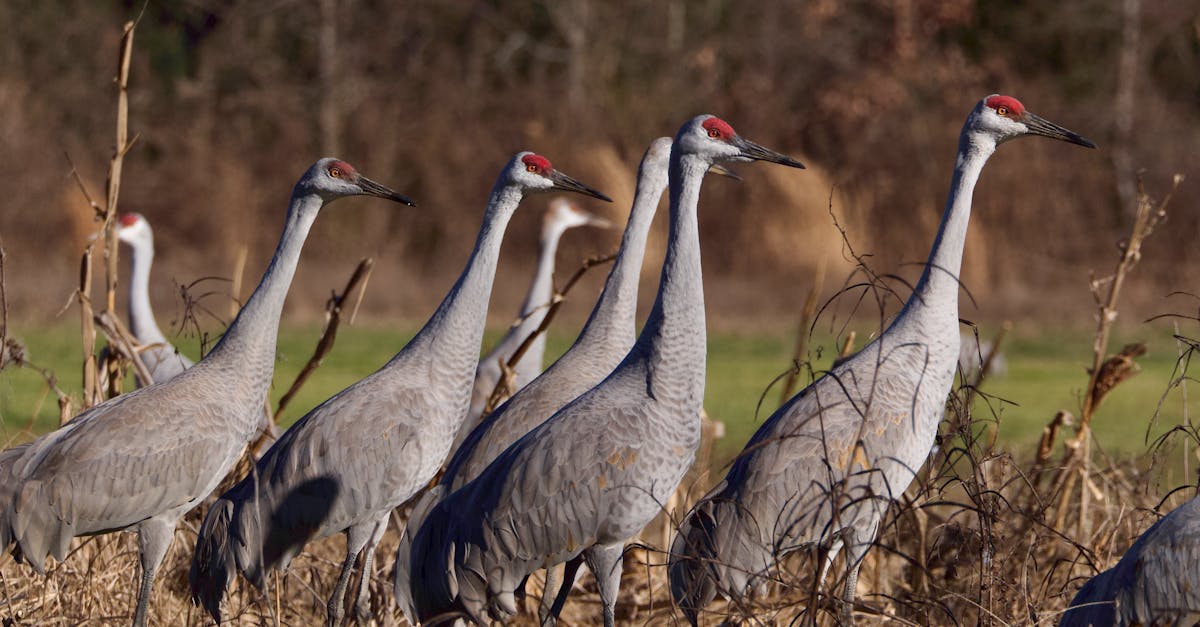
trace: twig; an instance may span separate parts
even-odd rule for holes
[[[792,356],[792,368],[787,374],[781,389],[780,400],[780,405],[786,402],[794,393],[797,381],[801,371],[801,364],[807,353],[812,319],[816,312],[818,298],[822,290],[826,266],[826,259],[822,257],[813,283],[808,292],[801,313],[800,321],[797,332],[797,337]]]
[[[248,254],[248,247],[245,245],[241,245],[238,250],[235,259],[230,288],[229,320],[233,320],[237,315],[241,306],[240,302],[244,269]]]
[[[587,258],[568,280],[561,289],[556,291],[552,297],[547,311],[539,326],[526,337],[506,362],[501,362],[501,375],[484,408],[484,415],[490,413],[505,399],[513,393],[512,380],[515,374],[513,369],[539,335],[545,332],[564,301],[567,294],[586,272],[595,266],[613,261],[616,257],[616,253]]]
[[[5,283],[5,276],[4,272],[7,252],[4,249],[2,241],[0,241],[0,370],[4,369],[5,361],[5,352],[2,347],[7,346],[8,332],[8,304]]]
[[[90,296],[92,277],[92,267],[91,263],[93,242],[88,245],[81,258],[79,285],[76,296],[80,305],[81,327],[81,343],[83,354],[82,374],[83,378],[83,408],[88,408],[100,402],[97,362],[94,350],[96,336],[93,311]]]
[[[143,381],[148,383],[154,380],[151,374],[141,358],[140,351],[136,348],[138,343],[117,317],[107,310],[95,315],[95,322],[105,334],[108,342],[113,351],[132,363],[138,377]]]

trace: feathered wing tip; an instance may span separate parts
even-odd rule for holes
[[[45,574],[45,557],[51,553],[57,560],[62,561],[68,552],[74,533],[74,518],[71,512],[54,512],[49,504],[57,500],[44,493],[52,488],[41,481],[31,480],[20,484],[8,514],[7,524],[11,524],[11,539],[19,544],[19,550],[32,567],[40,574]]]
[[[18,472],[21,466],[20,460],[22,456],[30,447],[31,443],[25,443],[0,452],[0,554],[7,550],[13,539],[13,532],[10,520],[10,510],[15,492],[19,484]]]
[[[451,515],[446,506],[446,500],[437,501],[412,536],[409,563],[409,601],[417,619],[422,622],[437,620],[464,612],[459,597],[459,575],[457,571],[456,548]]]
[[[1076,595],[1060,618],[1059,627],[1100,627],[1116,624],[1116,608],[1114,604],[1114,591],[1109,590],[1108,579],[1112,571],[1108,570],[1101,573],[1086,582]]]
[[[413,545],[413,539],[436,504],[440,502],[446,491],[446,487],[439,484],[425,492],[412,509],[408,519],[397,550],[394,571],[394,595],[397,603],[408,622],[414,625],[418,624],[416,611],[413,601],[410,567]]]
[[[193,604],[202,605],[217,623],[221,622],[221,602],[234,573],[236,565],[230,533],[230,529],[235,512],[235,503],[222,497],[209,510],[200,529],[189,573],[189,581]]]
[[[715,598],[717,590],[716,583],[717,575],[712,566],[718,558],[713,540],[716,524],[709,510],[713,501],[701,500],[683,521],[671,545],[668,566],[668,573],[671,593],[675,602],[693,626],[697,625],[699,613]]]
[[[737,598],[774,564],[776,556],[774,550],[762,541],[760,530],[753,516],[745,510],[741,502],[728,496],[726,483],[722,482],[700,501],[684,519],[672,544],[668,564],[669,583],[674,601],[694,625],[700,614],[719,594],[728,598]]]

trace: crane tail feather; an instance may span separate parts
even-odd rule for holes
[[[433,508],[442,498],[446,492],[445,485],[437,485],[424,493],[411,510],[396,553],[394,579],[394,592],[395,598],[402,612],[410,624],[417,624],[417,617],[413,599],[411,573],[410,571],[414,537]]]
[[[737,501],[727,498],[723,492],[727,484],[722,483],[696,505],[681,524],[670,550],[668,566],[668,576],[673,599],[693,625],[697,624],[701,611],[720,594],[732,598],[740,594],[776,560],[772,549],[755,538],[758,527]]]
[[[193,604],[200,605],[210,614],[216,623],[221,623],[221,602],[237,566],[230,533],[236,507],[233,501],[221,498],[212,506],[205,517],[199,533],[189,573],[189,582]]]
[[[670,549],[668,572],[671,594],[676,604],[693,626],[697,625],[699,613],[716,597],[716,574],[712,567],[718,555],[713,540],[716,524],[709,510],[712,501],[701,501],[683,521]]]
[[[45,493],[49,487],[39,480],[29,480],[22,484],[15,495],[10,517],[12,523],[11,536],[19,546],[19,550],[32,567],[40,574],[45,574],[45,558],[50,553],[59,561],[64,559],[69,549],[71,540],[75,535],[75,526],[69,515],[59,515],[49,504],[55,500]]]

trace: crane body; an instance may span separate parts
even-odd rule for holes
[[[762,425],[732,465],[727,476],[702,499],[685,518],[671,548],[669,572],[673,597],[694,625],[702,609],[718,594],[738,599],[746,588],[759,582],[784,554],[815,545],[826,550],[826,558],[818,574],[819,586],[842,547],[848,551],[841,595],[844,621],[850,621],[859,565],[873,542],[886,507],[906,490],[932,447],[952,383],[960,346],[958,307],[959,274],[974,188],[985,162],[1001,142],[1027,134],[1038,134],[1090,147],[1094,144],[1029,112],[1013,97],[994,95],[979,101],[968,117],[961,134],[950,193],[939,229],[922,275],[912,295],[881,336],[785,403]]]
[[[347,536],[346,558],[328,605],[327,625],[339,625],[344,616],[343,601],[355,561],[363,554],[364,572],[354,606],[361,621],[370,619],[369,586],[375,547],[383,535],[390,512],[426,486],[445,461],[454,436],[466,414],[486,317],[486,312],[504,229],[528,191],[563,189],[606,197],[555,171],[544,157],[523,151],[507,163],[493,188],[476,244],[459,279],[420,332],[383,367],[319,405],[286,431],[258,462],[254,471],[220,498],[207,515],[201,529],[189,579],[194,598],[220,623],[220,603],[229,582],[238,570],[261,589],[268,570],[283,570],[309,542],[343,531]]]

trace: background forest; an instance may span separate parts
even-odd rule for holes
[[[718,326],[749,320],[789,329],[823,259],[828,267],[827,292],[836,289],[851,268],[829,211],[878,271],[914,276],[937,227],[962,119],[981,95],[1011,92],[1032,110],[1096,140],[1100,151],[1069,150],[1053,142],[1031,142],[997,155],[979,187],[963,277],[979,308],[964,303],[964,318],[1053,320],[1088,296],[1086,273],[1112,259],[1112,247],[1131,221],[1136,174],[1143,171],[1150,193],[1164,194],[1173,172],[1195,173],[1200,155],[1200,5],[1187,0],[1043,2],[929,0],[765,2],[613,0],[522,1],[200,0],[149,3],[15,0],[1,3],[0,138],[12,164],[0,205],[0,237],[9,254],[9,293],[14,317],[44,319],[60,309],[75,285],[78,255],[95,224],[70,170],[69,156],[94,194],[101,192],[113,141],[115,56],[122,21],[140,16],[131,77],[130,133],[138,138],[126,159],[120,208],[142,212],[154,224],[159,251],[154,289],[165,324],[180,313],[177,285],[205,276],[230,277],[239,249],[249,250],[246,282],[252,285],[276,238],[292,182],[317,155],[337,155],[420,202],[417,213],[377,205],[335,210],[316,225],[289,306],[292,316],[318,315],[323,301],[363,254],[377,256],[377,270],[362,313],[379,318],[417,320],[441,297],[468,252],[488,189],[505,157],[518,149],[537,149],[570,173],[607,191],[618,202],[588,207],[623,221],[637,160],[647,143],[696,113],[716,112],[762,143],[800,157],[811,169],[798,175],[772,168],[745,168],[745,183],[709,182],[701,215],[710,318]],[[1161,313],[1168,292],[1196,289],[1197,182],[1186,181],[1129,294],[1135,315]],[[509,319],[533,266],[542,197],[513,222],[500,272],[492,320]],[[619,232],[569,234],[559,258],[565,269],[590,254],[614,249]],[[651,241],[643,298],[651,297],[662,245],[662,232]],[[582,317],[591,302],[580,302],[568,311]]]

